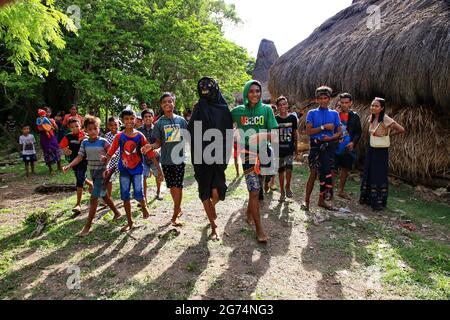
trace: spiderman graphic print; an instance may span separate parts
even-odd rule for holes
[[[132,175],[139,175],[143,173],[143,156],[141,152],[141,147],[148,143],[143,134],[139,133],[133,136],[128,136],[122,132],[117,135],[110,150],[109,154],[112,155],[114,150],[120,149],[120,157],[118,165],[118,168],[121,173],[126,173]]]

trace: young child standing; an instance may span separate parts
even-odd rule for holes
[[[108,165],[107,169],[110,174],[107,184],[107,193],[110,198],[112,198],[112,185],[115,180],[119,174],[118,166],[119,160],[119,150],[117,150]],[[111,146],[119,130],[120,123],[118,119],[114,117],[109,117],[107,127],[109,131],[105,136],[105,138]]]
[[[27,125],[22,128],[22,134],[19,138],[19,143],[22,147],[22,158],[25,164],[26,176],[29,177],[30,171],[31,166],[31,174],[35,174],[34,164],[37,160],[35,147],[36,141],[34,136],[30,132],[30,127]]]
[[[298,149],[297,145],[298,137],[298,120],[293,114],[289,114],[288,111],[289,107],[287,97],[281,96],[276,101],[279,113],[276,117],[278,123],[279,129],[279,166],[278,164],[279,172],[280,192],[281,194],[279,202],[284,202],[286,198],[292,198],[293,194],[291,190],[291,183],[294,157],[298,155]]]
[[[182,215],[181,205],[183,192],[183,185],[185,170],[185,163],[186,159],[184,149],[185,142],[182,135],[182,130],[187,128],[187,122],[183,117],[179,116],[174,113],[176,100],[175,96],[171,93],[167,92],[162,95],[160,99],[160,104],[163,114],[157,122],[153,131],[153,136],[157,142],[149,146],[153,150],[161,148],[161,162],[167,187],[170,190],[174,205],[174,210],[171,222],[173,226],[178,227],[183,226],[179,219]]]
[[[80,236],[86,236],[89,234],[95,214],[97,210],[98,202],[98,198],[103,198],[103,199],[114,213],[114,220],[118,220],[121,216],[110,197],[107,195],[104,183],[103,175],[106,170],[106,165],[102,160],[106,155],[110,147],[109,143],[103,138],[99,137],[100,121],[97,117],[90,116],[86,116],[84,123],[85,130],[89,138],[82,141],[77,157],[68,165],[63,168],[63,172],[66,173],[69,169],[79,165],[86,157],[93,182],[93,188],[90,199],[89,215],[86,224],[81,233]]]
[[[78,118],[73,118],[69,120],[68,125],[71,131],[70,133],[64,136],[60,143],[60,147],[61,147],[65,155],[69,157],[69,162],[73,162],[79,153],[80,147],[82,142],[86,137],[85,133],[81,129],[81,124]],[[81,203],[83,191],[83,187],[85,183],[88,185],[91,191],[93,187],[92,181],[86,178],[87,167],[88,165],[86,159],[83,159],[79,164],[73,167],[73,171],[75,175],[76,180],[77,194],[77,201],[75,206],[72,211],[76,214],[81,214]]]
[[[142,133],[135,130],[136,116],[134,112],[130,109],[125,109],[120,115],[125,126],[125,130],[117,134],[109,151],[106,156],[108,165],[111,159],[118,149],[120,156],[118,166],[120,174],[120,186],[121,198],[124,203],[124,207],[126,212],[128,223],[121,231],[124,232],[131,230],[133,226],[131,211],[131,185],[133,185],[134,197],[141,205],[144,220],[150,216],[144,196],[143,189],[143,154],[152,159],[155,166],[160,167],[156,160],[156,155],[152,150],[143,148],[148,144],[147,140]],[[158,173],[162,175],[160,168]]]
[[[163,178],[158,175],[158,170],[153,164],[153,160],[146,157],[144,159],[144,194],[147,203],[148,199],[147,194],[147,179],[153,174],[155,177],[157,188],[156,195],[155,199],[160,201],[164,199],[160,196],[161,183]],[[146,138],[149,143],[152,144],[156,142],[152,135],[153,129],[154,127],[153,122],[154,114],[153,110],[147,109],[141,112],[141,116],[143,120],[143,125],[138,129]]]

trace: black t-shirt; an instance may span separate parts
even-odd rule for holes
[[[85,135],[81,131],[79,134],[75,135],[71,133],[67,134],[63,139],[62,144],[68,146],[72,153],[68,157],[69,161],[71,162],[78,156],[81,143],[84,139]],[[82,159],[84,160],[77,166],[83,167],[87,166],[87,162],[86,159]]]
[[[292,155],[295,153],[295,146],[294,141],[295,137],[295,133],[298,129],[298,122],[297,118],[292,113],[283,119],[279,116],[275,116],[278,123],[279,135],[280,157],[284,157]]]

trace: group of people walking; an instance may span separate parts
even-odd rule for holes
[[[173,93],[164,93],[159,100],[162,114],[156,121],[152,110],[141,107],[142,124],[136,125],[137,115],[131,108],[123,110],[119,118],[110,117],[107,124],[108,133],[104,137],[100,137],[100,119],[91,115],[84,117],[79,116],[75,107],[64,119],[64,123],[70,130],[59,144],[53,132],[57,127],[49,109],[38,111],[37,125],[45,160],[50,169],[55,161],[65,173],[72,169],[76,178],[77,202],[73,211],[81,214],[81,201],[84,184],[88,185],[91,197],[87,222],[81,233],[82,237],[88,235],[98,206],[99,197],[114,213],[114,220],[121,219],[121,214],[112,200],[113,181],[119,176],[120,192],[128,223],[121,229],[124,233],[133,227],[131,209],[131,188],[133,188],[133,198],[139,203],[144,219],[148,219],[151,214],[148,208],[147,177],[155,176],[157,184],[156,199],[161,200],[160,191],[161,182],[165,180],[173,201],[173,214],[170,223],[175,227],[181,227],[182,203],[186,160],[185,155],[185,143],[189,142],[199,196],[211,226],[211,240],[218,240],[216,204],[225,200],[227,188],[225,173],[234,144],[234,158],[240,157],[248,193],[247,222],[255,226],[258,241],[264,243],[269,241],[260,217],[260,201],[274,175],[278,173],[280,185],[280,203],[294,195],[291,185],[294,159],[298,154],[299,121],[298,114],[290,112],[288,99],[283,96],[276,100],[276,115],[272,106],[262,103],[262,86],[257,80],[250,80],[243,88],[243,104],[231,110],[222,95],[218,84],[214,79],[206,77],[199,80],[197,88],[199,99],[188,120],[175,114],[176,98]],[[353,97],[346,92],[339,96],[339,110],[330,110],[332,88],[321,87],[316,90],[317,108],[309,111],[306,118],[306,133],[310,138],[309,166],[310,174],[306,186],[303,210],[310,210],[310,198],[318,177],[320,189],[318,205],[328,210],[336,210],[332,204],[335,177],[339,176],[338,196],[347,199],[351,199],[345,191],[345,182],[356,161],[356,147],[365,133],[370,135],[361,188],[360,204],[369,204],[376,211],[386,207],[388,191],[388,165],[390,137],[395,134],[402,133],[406,130],[385,113],[385,99],[377,98],[372,102],[369,134],[362,132],[360,117],[352,110]],[[30,139],[30,126],[25,126],[20,140],[23,150],[23,158],[28,171],[28,164],[33,164],[36,159],[30,156],[34,148],[34,137]],[[208,130],[214,130],[222,134],[223,142],[220,148],[214,148],[217,138],[206,138]],[[69,164],[61,168],[60,161],[60,150],[69,158]],[[208,161],[202,156],[210,149],[215,161]],[[235,142],[225,139],[230,131],[235,133]],[[87,170],[91,175],[91,179],[86,179]],[[199,132],[195,124],[202,124]]]

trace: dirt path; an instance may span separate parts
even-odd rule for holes
[[[381,223],[387,228],[400,228],[392,216],[378,216],[353,202],[339,204],[350,209],[352,213],[335,215],[321,211],[308,214],[300,209],[304,181],[297,176],[294,183],[297,193],[291,201],[281,204],[277,201],[280,194],[276,192],[267,196],[261,211],[264,225],[271,239],[267,245],[256,244],[254,231],[245,221],[246,195],[245,182],[241,179],[231,181],[227,200],[218,205],[220,242],[207,241],[209,229],[202,206],[196,195],[196,183],[188,177],[183,205],[185,226],[178,231],[167,225],[172,209],[169,192],[163,189],[165,201],[150,204],[151,211],[157,215],[144,222],[135,206],[137,228],[128,234],[121,234],[119,230],[124,221],[114,225],[105,217],[95,222],[93,233],[85,240],[76,236],[84,222],[85,214],[73,220],[65,217],[39,238],[24,246],[25,239],[18,241],[22,246],[11,252],[14,263],[6,275],[0,278],[0,283],[6,290],[0,295],[4,298],[47,299],[51,298],[62,299],[317,299],[373,299],[410,298],[408,293],[400,295],[385,289],[381,281],[382,271],[373,264],[365,246],[375,239],[372,233],[367,233],[367,221]],[[73,194],[37,195],[31,191],[42,181],[16,182],[12,176],[6,177],[7,189],[0,189],[1,209],[12,209],[0,215],[0,224],[18,226],[32,208],[43,207]],[[67,283],[73,265],[81,271],[81,290],[68,290]],[[417,230],[448,244],[449,237],[433,234],[431,226]],[[0,239],[0,248],[7,247],[7,239]]]

